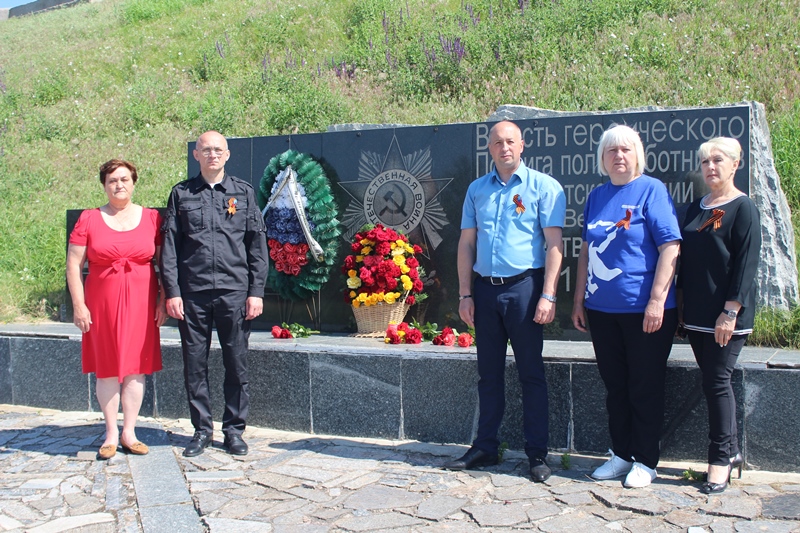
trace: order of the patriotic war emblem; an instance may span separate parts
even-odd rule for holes
[[[347,229],[343,237],[349,239],[365,224],[382,224],[407,234],[412,241],[425,243],[425,248],[434,249],[443,241],[439,231],[450,223],[437,196],[453,179],[433,179],[431,175],[431,160],[430,147],[404,156],[394,136],[386,155],[362,150],[359,162],[359,180],[338,183],[352,199],[345,210],[342,220]]]

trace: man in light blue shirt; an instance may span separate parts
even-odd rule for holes
[[[534,481],[544,482],[552,473],[546,463],[548,436],[548,402],[543,360],[543,325],[554,320],[557,284],[563,254],[562,229],[565,220],[566,200],[562,187],[555,179],[525,166],[520,160],[524,145],[520,128],[512,122],[505,121],[494,124],[489,135],[489,150],[496,168],[470,185],[464,202],[457,259],[459,280],[459,313],[462,320],[476,329],[480,410],[477,436],[468,452],[461,458],[446,464],[446,468],[457,470],[497,464],[499,441],[497,437],[505,406],[504,376],[507,344],[511,341],[522,390],[524,431],[531,475]]]

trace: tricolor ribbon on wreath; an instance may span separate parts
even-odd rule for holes
[[[324,253],[322,248],[312,235],[311,229],[307,218],[305,209],[303,205],[303,197],[299,189],[297,181],[297,175],[290,164],[278,175],[275,181],[279,184],[273,193],[262,211],[262,217],[266,216],[267,212],[273,204],[277,202],[282,196],[287,195],[293,207],[310,252],[313,259],[320,264],[324,259]]]

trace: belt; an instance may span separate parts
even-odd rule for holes
[[[513,276],[507,277],[480,276],[481,279],[492,285],[501,285],[510,284],[525,278],[532,276],[536,271],[544,269],[535,269],[531,268],[519,274]]]

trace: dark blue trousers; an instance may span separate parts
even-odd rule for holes
[[[492,285],[479,277],[475,280],[473,290],[479,380],[478,387],[480,410],[477,436],[472,445],[492,455],[497,454],[499,445],[498,434],[505,408],[505,375],[507,346],[510,339],[522,390],[524,433],[526,440],[525,451],[529,458],[543,458],[547,455],[548,433],[548,396],[542,357],[543,341],[543,327],[533,321],[543,285],[543,269],[538,269],[530,276],[507,285]]]
[[[247,291],[210,290],[183,294],[184,320],[179,321],[184,365],[184,376],[192,423],[196,431],[212,434],[213,430],[208,372],[208,362],[212,332],[212,327],[216,326],[217,334],[221,347],[225,374],[224,383],[225,409],[222,419],[222,429],[225,434],[242,434],[245,429],[249,406],[247,366],[247,355],[250,331],[250,321],[245,320]]]

